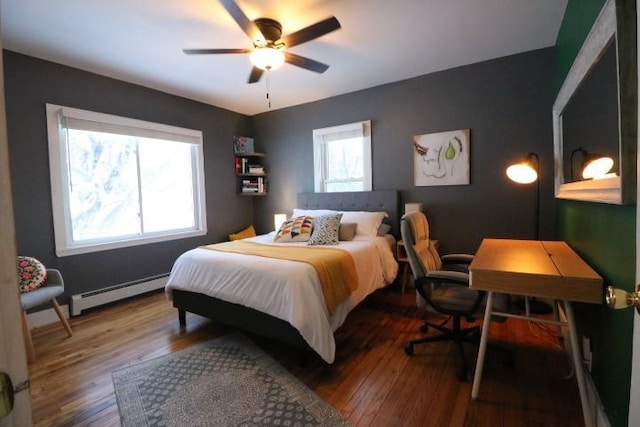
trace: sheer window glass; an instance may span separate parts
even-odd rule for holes
[[[372,187],[371,170],[371,127],[370,120],[349,124],[313,130],[314,150],[314,170],[315,192],[371,191]]]
[[[206,234],[202,132],[47,104],[52,195],[56,252],[60,256],[76,254],[176,239]]]

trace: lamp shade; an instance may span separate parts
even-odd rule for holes
[[[606,176],[613,166],[613,159],[610,157],[602,155],[597,155],[586,159],[583,165],[582,174],[583,179],[597,179],[602,178]]]
[[[281,213],[279,214],[274,214],[274,227],[275,231],[278,231],[287,218],[286,214]]]
[[[250,62],[256,67],[263,70],[274,70],[278,68],[283,64],[285,59],[284,54],[281,50],[270,47],[258,47],[250,53]]]
[[[539,157],[537,153],[532,152],[527,155],[525,159],[517,163],[513,164],[506,169],[506,174],[509,179],[520,184],[530,184],[536,181],[535,204],[535,239],[538,240],[540,236],[540,183],[538,179],[539,175]]]
[[[511,181],[516,182],[519,184],[530,184],[538,179],[538,171],[537,164],[533,162],[531,153],[527,158],[519,163],[515,163],[507,168],[507,175]]]
[[[601,179],[610,176],[609,172],[612,168],[614,164],[613,158],[607,155],[599,153],[591,153],[582,148],[577,148],[572,151],[571,156],[571,178],[573,181],[574,171],[574,156],[579,153],[582,155],[583,159],[580,165],[579,171],[583,179]]]
[[[422,203],[406,203],[405,206],[405,215],[406,213],[415,212],[422,212]]]

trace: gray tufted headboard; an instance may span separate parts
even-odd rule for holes
[[[306,209],[328,209],[342,211],[385,211],[389,216],[384,222],[391,226],[391,232],[397,239],[399,236],[399,195],[397,190],[378,190],[377,191],[353,192],[313,193],[299,193],[297,196],[297,208]]]

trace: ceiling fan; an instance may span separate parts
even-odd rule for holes
[[[247,83],[254,83],[259,81],[264,71],[276,69],[285,62],[320,74],[327,70],[329,66],[315,60],[291,53],[286,49],[312,40],[341,28],[339,21],[333,16],[283,37],[281,24],[276,20],[268,18],[260,18],[250,21],[234,0],[220,0],[220,2],[231,16],[252,41],[253,49],[226,49],[222,48],[202,49],[183,49],[184,54],[226,54],[249,53],[253,66]]]

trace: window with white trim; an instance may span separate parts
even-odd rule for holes
[[[354,123],[313,130],[314,154],[314,179],[316,192],[370,191],[372,187],[371,158],[371,121],[363,121]]]
[[[205,193],[202,131],[194,130],[54,105],[46,104],[55,242],[57,256],[64,256],[184,238],[206,234]]]

